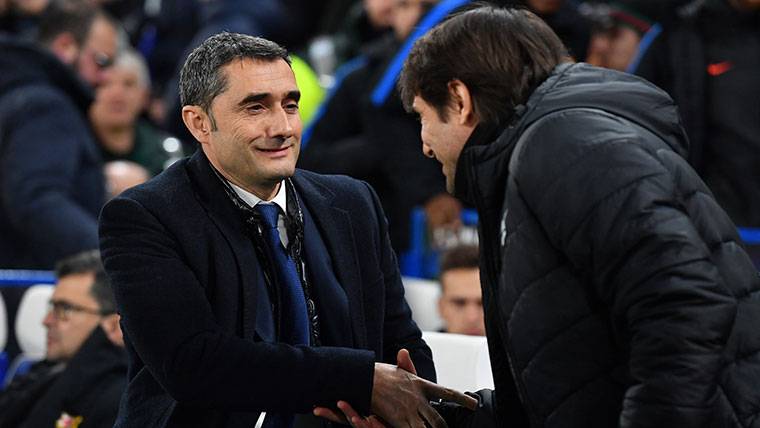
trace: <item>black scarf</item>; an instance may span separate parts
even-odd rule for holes
[[[304,235],[303,214],[298,197],[291,179],[287,177],[283,182],[285,186],[287,200],[285,222],[288,238],[287,252],[294,262],[304,292],[310,325],[311,346],[320,346],[319,321],[315,303],[311,296],[311,287],[304,270],[303,258],[302,254]],[[281,285],[276,282],[276,276],[272,267],[272,262],[269,258],[264,239],[261,233],[263,222],[259,213],[239,196],[224,177],[218,172],[214,166],[210,165],[212,170],[220,180],[227,195],[238,210],[246,225],[246,232],[253,244],[258,258],[261,264],[270,298],[273,305],[273,316],[275,321],[276,337],[280,337],[282,317],[287,314],[282,314],[279,290]]]

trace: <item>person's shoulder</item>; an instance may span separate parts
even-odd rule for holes
[[[356,191],[367,187],[363,181],[345,175],[337,174],[323,174],[301,169],[297,169],[294,178],[297,182],[313,186],[326,187],[334,191]]]
[[[172,200],[192,190],[186,170],[187,158],[177,161],[161,173],[146,182],[130,188],[124,191],[118,198],[132,199],[144,205],[163,204],[171,204]]]
[[[60,119],[65,121],[72,112],[79,112],[73,99],[61,89],[43,80],[36,80],[21,83],[11,88],[7,88],[1,96],[4,104],[18,119],[37,117],[43,115],[52,120]]]
[[[314,195],[321,195],[337,202],[342,206],[347,207],[367,207],[374,206],[376,197],[374,191],[368,183],[345,175],[341,175],[319,174],[305,170],[297,169],[293,178],[297,189],[307,199]]]

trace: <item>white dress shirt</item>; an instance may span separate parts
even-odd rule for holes
[[[287,193],[285,189],[285,180],[281,181],[281,182],[277,193],[271,201],[266,201],[236,185],[230,182],[229,183],[235,191],[239,197],[249,205],[254,208],[258,203],[267,204],[274,204],[280,207],[280,211],[278,217],[277,225],[280,239],[286,249],[289,242],[285,220],[284,213],[287,213]]]

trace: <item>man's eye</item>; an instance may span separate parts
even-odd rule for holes
[[[263,106],[259,104],[254,104],[256,105],[251,105],[247,107],[247,110],[253,112],[258,112],[264,109],[264,107]]]
[[[460,308],[462,308],[466,306],[466,300],[462,299],[452,299],[452,304],[457,307]]]
[[[71,304],[64,302],[58,302],[54,305],[56,306],[62,311],[67,312],[71,311],[73,307]]]
[[[299,106],[297,103],[290,103],[286,105],[285,108],[289,110],[298,110]]]

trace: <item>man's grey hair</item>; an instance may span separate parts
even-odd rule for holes
[[[179,85],[180,98],[182,106],[194,105],[199,106],[208,114],[212,122],[212,128],[216,128],[213,118],[210,114],[210,107],[214,99],[226,90],[228,82],[225,75],[219,70],[225,65],[236,59],[248,59],[270,61],[281,59],[290,64],[287,50],[276,43],[262,38],[237,33],[223,32],[212,36],[207,39],[190,53],[181,70]]]
[[[137,74],[139,86],[146,89],[150,89],[151,83],[149,71],[147,64],[143,56],[138,52],[131,48],[127,47],[120,51],[114,62],[114,68],[120,68],[135,71]]]
[[[102,314],[110,314],[116,312],[116,305],[114,295],[110,285],[110,282],[104,270],[101,260],[100,254],[98,250],[92,250],[75,254],[58,262],[55,267],[55,274],[58,279],[71,275],[93,273],[95,278],[89,292],[98,304]]]

